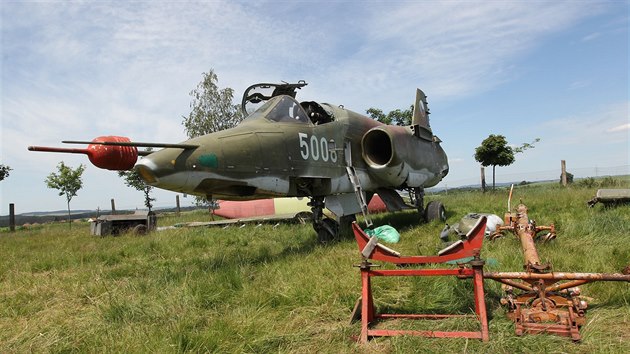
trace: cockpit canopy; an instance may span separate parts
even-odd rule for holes
[[[267,102],[274,97],[285,95],[295,98],[296,96],[296,90],[308,85],[305,81],[301,80],[299,82],[294,84],[284,83],[280,84],[264,83],[260,83],[252,85],[246,89],[242,97],[241,108],[244,114],[247,115],[251,114]]]
[[[249,121],[263,117],[268,120],[273,122],[292,123],[311,124],[316,125],[324,124],[335,120],[334,115],[330,108],[326,108],[314,101],[307,101],[299,103],[295,99],[297,90],[307,85],[307,83],[301,80],[297,83],[293,84],[286,83],[278,84],[263,83],[252,85],[245,90],[242,100],[241,106],[242,110],[248,117],[244,121]]]
[[[307,114],[299,103],[294,99],[291,96],[277,96],[272,98],[254,112],[247,117],[246,120],[252,120],[262,118],[275,122],[309,124],[310,122]]]

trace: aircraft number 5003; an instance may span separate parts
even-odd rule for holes
[[[337,153],[335,149],[329,150],[329,142],[323,137],[320,139],[314,135],[309,136],[308,134],[302,133],[298,133],[299,139],[300,152],[303,159],[307,160],[307,159],[311,158],[316,161],[320,159],[325,162],[329,161],[333,162],[337,162]],[[334,147],[335,142],[331,138],[330,142]]]

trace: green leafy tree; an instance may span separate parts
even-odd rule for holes
[[[68,218],[68,222],[71,226],[70,219],[71,214],[70,209],[70,203],[72,199],[82,187],[83,185],[81,177],[86,167],[82,163],[78,168],[74,169],[65,165],[62,160],[57,166],[58,173],[51,173],[45,180],[48,188],[59,190],[59,196],[65,196],[67,202]]]
[[[233,127],[242,121],[244,117],[238,105],[233,104],[234,89],[230,88],[219,89],[217,82],[218,78],[212,69],[207,73],[202,73],[203,78],[196,88],[189,93],[192,98],[190,106],[191,111],[187,116],[183,116],[183,124],[187,135],[191,138],[226,129]]]
[[[495,187],[495,172],[496,166],[507,166],[512,164],[515,160],[513,149],[508,145],[505,137],[501,135],[495,135],[491,134],[489,137],[483,140],[480,146],[475,149],[475,160],[481,163],[483,167],[492,166],[492,178],[493,190]]]
[[[119,177],[123,178],[126,185],[139,191],[143,192],[145,200],[144,201],[144,205],[151,211],[153,204],[151,203],[157,199],[151,197],[151,193],[153,189],[153,187],[145,183],[144,181],[136,170],[129,170],[127,171],[119,171],[118,173]],[[146,152],[150,152],[154,149],[150,147],[145,150]]]
[[[538,137],[531,143],[524,143],[519,147],[514,148],[508,145],[506,138],[502,135],[497,135],[491,134],[488,138],[484,139],[479,147],[476,148],[474,157],[476,161],[480,162],[485,167],[492,166],[492,179],[493,189],[495,189],[495,172],[496,166],[508,166],[515,162],[515,154],[524,152],[526,149],[534,148],[534,144],[540,141]]]
[[[244,116],[239,105],[233,104],[234,89],[230,88],[219,89],[217,84],[218,78],[211,68],[208,73],[202,73],[202,80],[195,89],[190,92],[192,99],[190,105],[191,111],[188,115],[183,117],[183,124],[187,135],[191,138],[234,127],[244,119]],[[206,198],[195,196],[196,204],[209,206],[213,205],[211,201],[207,201]]]
[[[368,116],[382,123],[390,125],[411,125],[413,116],[413,105],[411,105],[409,109],[404,110],[398,109],[391,111],[386,115],[381,109],[375,108],[369,108],[366,112]]]
[[[540,140],[540,138],[536,138],[533,142],[529,143],[524,143],[519,147],[514,147],[513,150],[515,154],[524,152],[524,151],[535,147],[535,143],[538,143]]]
[[[12,169],[9,166],[0,164],[0,181],[4,180],[5,178],[9,177],[9,173]]]
[[[144,205],[151,211],[153,204],[152,204],[156,199],[150,196],[153,189],[153,187],[146,184],[136,170],[130,170],[126,171],[119,171],[118,173],[119,177],[123,178],[127,186],[135,189],[144,193]]]
[[[220,209],[220,206],[217,200],[213,199],[209,199],[197,196],[195,196],[195,202],[194,202],[197,207],[202,207],[207,208],[212,217],[213,221],[214,220],[214,216],[215,210]]]

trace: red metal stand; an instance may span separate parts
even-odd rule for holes
[[[431,337],[471,338],[489,341],[489,335],[483,285],[483,269],[484,261],[478,258],[483,240],[486,221],[484,216],[468,234],[465,240],[437,256],[412,256],[402,257],[394,251],[377,243],[376,238],[370,239],[354,222],[353,231],[363,257],[363,261],[360,266],[362,282],[362,292],[360,300],[361,334],[359,341],[365,344],[370,337],[409,335]],[[432,331],[371,329],[370,325],[377,320],[390,319],[442,319],[468,317],[470,315],[428,314],[377,314],[375,309],[370,278],[375,276],[456,276],[460,278],[473,278],[475,302],[475,314],[480,323],[480,331]],[[410,269],[374,270],[368,259],[380,260],[401,265],[437,264],[466,257],[476,257],[466,265],[461,265],[457,268],[433,269]],[[359,312],[359,305],[354,310]],[[357,312],[354,317],[359,317]]]

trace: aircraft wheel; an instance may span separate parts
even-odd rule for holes
[[[339,225],[335,220],[328,218],[322,219],[322,224],[317,231],[318,240],[321,244],[325,244],[333,241],[337,238],[338,234]]]
[[[446,213],[444,205],[439,201],[432,201],[427,204],[425,211],[425,219],[429,222],[435,220],[446,221]]]
[[[147,226],[142,224],[137,224],[139,225],[134,226],[132,230],[133,234],[138,235],[145,235],[147,232]]]

